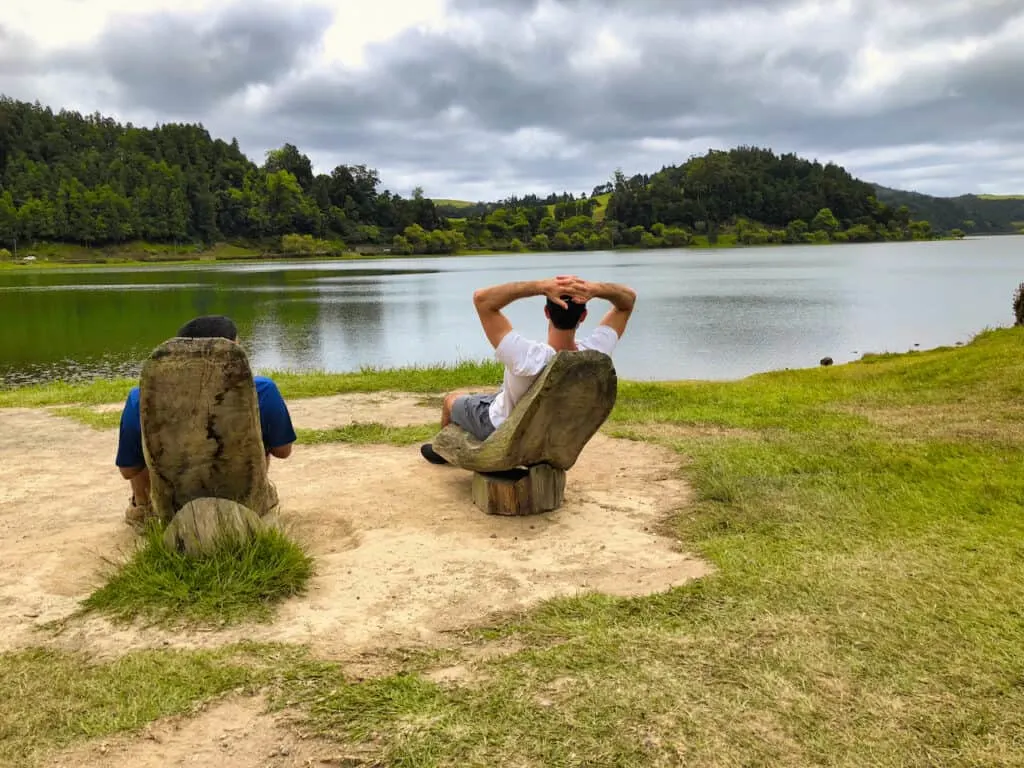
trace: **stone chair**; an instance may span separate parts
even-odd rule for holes
[[[507,419],[484,441],[480,441],[458,426],[450,423],[432,441],[433,449],[451,464],[474,472],[472,495],[474,503],[488,514],[511,515],[535,514],[556,509],[563,504],[566,472],[574,466],[582,449],[604,423],[614,406],[617,394],[617,375],[610,356],[596,351],[559,352],[538,377]]]
[[[193,554],[211,551],[222,536],[248,537],[263,525],[261,517],[277,509],[277,494],[269,481],[255,387],[249,362],[242,347],[224,338],[193,339],[173,338],[158,346],[143,364],[140,386],[140,411],[144,457],[150,472],[152,509],[168,526],[163,537],[169,546]]]

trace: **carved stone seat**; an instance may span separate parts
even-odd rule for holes
[[[211,550],[218,536],[246,536],[263,524],[259,518],[277,507],[276,493],[269,482],[255,387],[247,356],[241,346],[223,338],[193,339],[173,338],[158,346],[143,364],[140,386],[140,411],[144,457],[150,473],[152,510],[168,525],[164,539],[170,546],[193,553]],[[220,521],[213,525],[204,516]]]
[[[510,415],[486,441],[479,441],[457,425],[449,424],[433,440],[433,449],[451,464],[474,472],[472,496],[475,504],[489,514],[517,515],[538,513],[558,508],[563,502],[566,471],[574,466],[582,449],[604,423],[614,406],[617,393],[617,376],[611,358],[597,350],[559,352],[538,377]]]

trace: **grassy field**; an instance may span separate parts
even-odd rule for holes
[[[1014,194],[1001,195],[993,194],[980,194],[976,196],[981,199],[992,200],[1024,200],[1024,195]]]
[[[674,448],[698,495],[666,525],[686,547],[712,561],[714,574],[683,588],[634,600],[588,595],[559,599],[470,633],[465,642],[437,655],[406,655],[396,673],[357,682],[330,660],[312,661],[289,649],[228,649],[216,655],[156,652],[98,665],[74,656],[38,651],[0,654],[0,759],[28,762],[69,741],[131,728],[237,685],[264,688],[278,705],[298,712],[305,728],[359,749],[368,764],[395,766],[672,766],[1018,766],[1024,763],[1024,361],[1024,328],[984,332],[966,347],[868,358],[850,365],[763,374],[737,382],[621,383],[619,400],[605,430],[628,439],[652,441]],[[290,379],[291,397],[341,391],[410,389],[425,392],[495,380],[484,364],[456,368]],[[102,385],[4,392],[0,405],[101,402]],[[453,664],[469,670],[457,683],[437,683],[428,671]]]
[[[433,198],[432,201],[437,206],[446,206],[456,208],[467,208],[476,205],[476,203],[464,200],[437,198]]]

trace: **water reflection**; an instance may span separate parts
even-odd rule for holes
[[[963,340],[984,327],[1009,324],[1010,298],[1023,266],[1015,237],[953,242],[831,247],[785,247],[742,250],[524,254],[506,257],[412,258],[373,262],[272,263],[178,267],[0,272],[0,382],[9,385],[45,380],[136,374],[144,356],[195,314],[225,313],[234,318],[257,369],[354,370],[364,366],[426,364],[492,356],[471,302],[472,290],[483,285],[573,271],[590,279],[629,282],[641,296],[627,337],[615,355],[621,376],[640,379],[729,378],[774,368],[811,366],[826,354],[841,362],[866,351],[905,350],[917,343],[925,347]],[[513,303],[506,311],[516,327],[539,339],[545,332],[542,298]],[[597,325],[607,306],[595,301],[584,331]]]

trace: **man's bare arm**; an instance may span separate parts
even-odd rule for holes
[[[592,283],[587,283],[587,295],[609,301],[614,307],[605,315],[600,324],[611,327],[620,338],[624,333],[626,326],[634,308],[637,294],[632,288],[624,285],[612,283]]]
[[[474,291],[473,300],[485,333],[493,347],[497,348],[506,335],[512,330],[511,324],[501,310],[509,304],[519,299],[542,295],[546,296],[562,306],[568,306],[559,297],[562,293],[569,294],[569,278],[560,277],[546,280],[512,282]]]

